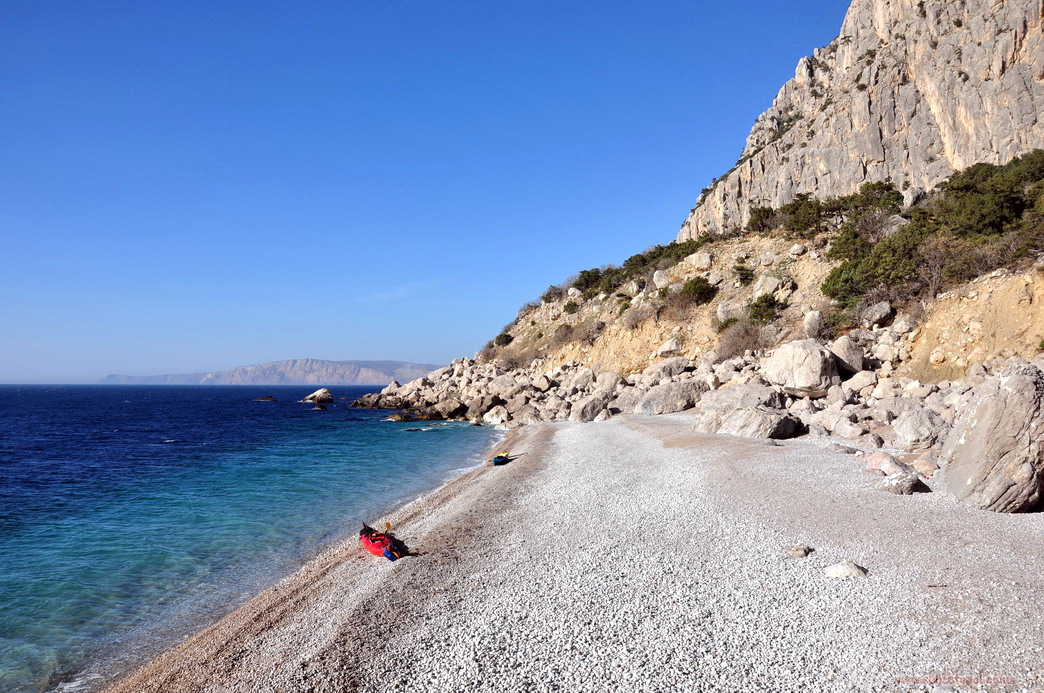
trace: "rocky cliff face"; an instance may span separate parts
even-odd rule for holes
[[[1004,163],[1016,155],[1044,145],[1044,0],[853,0],[837,39],[798,62],[795,77],[783,86],[770,109],[757,119],[736,167],[706,190],[682,226],[679,241],[744,227],[754,206],[780,207],[804,191],[821,198],[853,193],[864,182],[892,179],[910,201],[954,172],[979,162]]]
[[[156,384],[253,385],[304,384],[325,385],[386,384],[394,380],[405,381],[413,380],[437,368],[437,364],[421,364],[393,361],[334,361],[314,359],[296,359],[239,367],[224,371],[205,373],[147,376],[109,375],[102,382],[106,384]]]

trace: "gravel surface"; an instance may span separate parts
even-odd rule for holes
[[[510,449],[531,453],[504,467],[478,469],[389,518],[417,555],[392,563],[375,559],[351,543],[335,547],[292,577],[113,687],[112,691],[419,691],[897,690],[994,689],[1008,691],[1044,687],[1044,629],[1038,611],[1044,592],[1044,515],[1005,516],[967,509],[940,492],[901,497],[874,490],[875,478],[860,471],[861,459],[824,449],[826,442],[786,442],[777,446],[761,441],[693,434],[687,414],[656,417],[620,417],[600,424],[543,424],[525,428]],[[825,567],[849,559],[870,571],[864,578],[828,578]],[[815,550],[805,559],[788,558],[783,547],[805,543]]]

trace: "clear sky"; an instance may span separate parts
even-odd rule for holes
[[[0,382],[94,382],[106,375],[196,372],[289,358],[378,359],[441,362],[472,354],[509,322],[521,305],[580,269],[619,262],[651,245],[672,241],[701,188],[736,162],[752,122],[793,74],[797,60],[836,36],[848,3],[842,0],[712,2],[671,0],[456,0],[449,2],[350,0],[307,2],[60,2],[6,3],[0,26]]]

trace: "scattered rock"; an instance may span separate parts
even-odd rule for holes
[[[859,316],[864,327],[869,328],[876,324],[877,325],[884,324],[893,313],[891,305],[888,301],[882,301],[865,308]]]
[[[888,475],[878,483],[877,488],[880,490],[899,495],[910,495],[917,491],[928,490],[921,481],[917,473],[911,469],[909,470],[900,470],[894,473]]]
[[[784,552],[791,558],[804,558],[814,551],[812,548],[806,545],[796,545],[784,547]]]
[[[866,577],[868,573],[867,569],[858,565],[850,560],[846,560],[825,568],[824,573],[827,577],[838,578]]]
[[[840,384],[840,378],[837,373],[834,355],[815,340],[805,339],[784,344],[775,350],[773,354],[762,362],[762,371],[770,382],[780,386],[788,393],[796,396],[816,398],[825,396],[830,386]]]
[[[829,348],[836,358],[839,369],[847,372],[853,374],[860,372],[863,368],[865,356],[863,349],[853,340],[847,336],[842,336],[832,342]]]
[[[681,350],[681,345],[678,339],[674,338],[669,339],[660,346],[657,351],[657,355],[662,357],[669,356],[676,356]]]
[[[822,331],[825,325],[825,321],[822,311],[814,310],[805,314],[803,321],[803,331],[807,338],[818,338]]]

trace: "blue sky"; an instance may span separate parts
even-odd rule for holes
[[[713,2],[460,1],[449,3],[344,1],[338,2],[89,2],[8,3],[0,20],[0,355],[0,382],[94,382],[109,373],[144,374],[205,371],[286,358],[381,359],[439,362],[474,353],[527,301],[581,269],[619,261],[654,244],[672,241],[700,189],[735,162],[751,124],[793,72],[797,60],[836,36],[848,4],[840,0]]]

